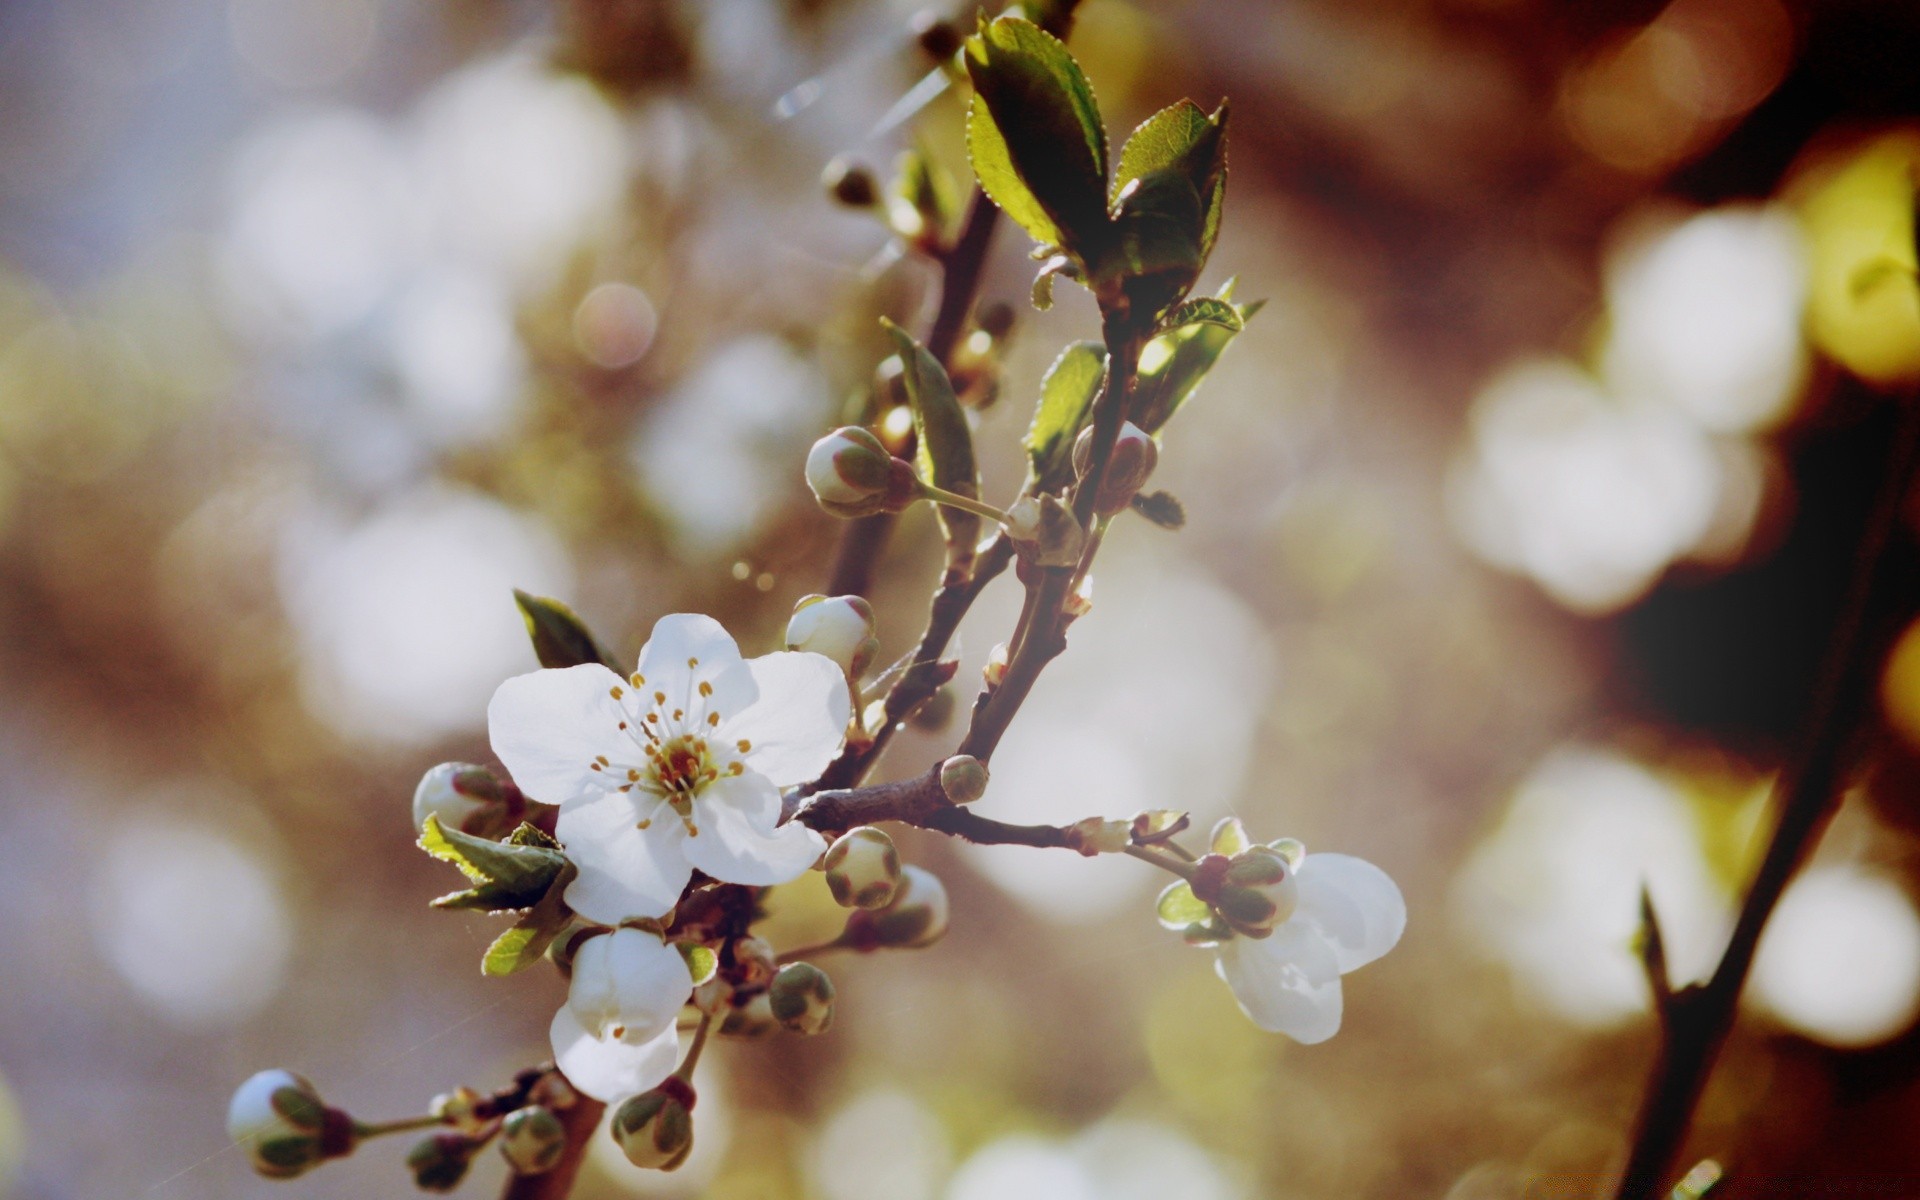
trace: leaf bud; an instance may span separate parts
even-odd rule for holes
[[[1007,643],[998,643],[991,649],[987,660],[983,667],[983,679],[986,686],[991,689],[999,686],[1004,680],[1010,661],[1010,654]]]
[[[955,804],[967,804],[979,799],[985,792],[989,779],[987,766],[971,755],[954,755],[941,764],[939,775],[940,785],[947,798]]]
[[[871,169],[844,156],[837,156],[826,164],[821,177],[822,184],[835,201],[847,207],[859,209],[872,207],[879,200],[879,185]]]
[[[921,483],[910,462],[890,455],[877,437],[864,428],[847,425],[819,439],[810,450],[805,469],[807,481],[821,506],[833,515],[850,518],[903,510],[920,497]]]
[[[229,1102],[227,1134],[247,1155],[255,1171],[265,1177],[281,1179],[296,1177],[328,1158],[350,1153],[355,1140],[351,1118],[339,1110],[328,1108],[307,1079],[281,1068],[260,1071],[241,1084]]]
[[[797,603],[786,630],[785,643],[788,650],[818,653],[838,663],[852,680],[863,674],[879,650],[874,612],[867,600],[857,595],[829,597],[815,594],[804,597]]]
[[[518,824],[526,806],[517,789],[499,779],[490,769],[476,764],[449,762],[433,766],[422,776],[412,799],[412,816],[416,831],[423,831],[428,815],[436,816],[442,827],[481,837],[500,838]]]
[[[797,962],[782,966],[768,989],[767,995],[773,1016],[786,1030],[810,1036],[825,1032],[832,1023],[835,992],[834,986],[825,972],[809,963]]]
[[[836,902],[842,906],[866,910],[883,908],[893,900],[901,880],[902,868],[898,852],[889,834],[875,827],[859,826],[844,833],[829,847],[823,860],[827,883]]]
[[[521,1175],[541,1175],[556,1166],[565,1152],[567,1139],[565,1127],[552,1109],[536,1104],[514,1110],[503,1119],[499,1136],[499,1149],[514,1172]]]
[[[1131,422],[1125,422],[1121,428],[1113,446],[1095,503],[1095,509],[1101,516],[1112,515],[1126,509],[1157,466],[1158,448],[1153,438]],[[1093,429],[1089,426],[1077,436],[1071,457],[1077,476],[1084,479],[1090,470]]]
[[[1068,843],[1081,854],[1090,857],[1103,853],[1122,853],[1132,844],[1132,821],[1114,820],[1093,817],[1081,820],[1069,827]]]
[[[1091,612],[1093,605],[1093,575],[1089,573],[1081,578],[1072,591],[1062,600],[1062,611],[1069,619],[1077,619]]]
[[[930,945],[945,934],[949,919],[949,905],[946,890],[938,877],[918,866],[908,865],[902,868],[901,882],[891,903],[885,909],[856,911],[849,919],[842,936],[844,944],[863,950],[878,948],[918,948]]]
[[[416,1143],[408,1153],[406,1162],[419,1189],[432,1192],[451,1192],[463,1180],[481,1144],[474,1139],[460,1133],[434,1133]]]
[[[690,1112],[697,1096],[689,1082],[671,1075],[657,1088],[628,1098],[616,1110],[610,1122],[613,1136],[630,1162],[641,1168],[671,1171],[682,1165],[692,1150],[693,1130]]]
[[[953,58],[961,48],[964,39],[954,24],[933,10],[922,10],[914,15],[911,22],[911,29],[920,48],[934,62],[945,62]]]
[[[1086,534],[1069,509],[1055,496],[1044,494],[1037,497],[1025,495],[1008,508],[1007,533],[1037,566],[1070,566],[1077,563],[1085,544]]]

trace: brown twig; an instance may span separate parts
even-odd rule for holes
[[[1024,825],[1006,823],[984,817],[949,801],[941,787],[938,765],[912,779],[860,788],[818,792],[807,800],[792,819],[830,836],[855,826],[891,821],[948,834],[978,844],[1080,849],[1080,837],[1072,826]]]
[[[1844,607],[1834,632],[1802,751],[1776,787],[1780,813],[1768,847],[1749,889],[1725,953],[1707,983],[1670,990],[1666,979],[1653,979],[1661,1026],[1661,1043],[1636,1120],[1634,1141],[1616,1193],[1617,1200],[1653,1200],[1662,1194],[1709,1074],[1734,1022],[1737,1005],[1765,925],[1787,885],[1836,807],[1855,759],[1855,737],[1868,713],[1886,640],[1874,617],[1874,603],[1887,578],[1888,550],[1912,476],[1920,463],[1920,403],[1902,399],[1898,427],[1873,509],[1861,539]],[[1649,905],[1646,916],[1651,946],[1663,945]],[[1664,954],[1647,954],[1648,972],[1664,974]]]

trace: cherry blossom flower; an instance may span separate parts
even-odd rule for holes
[[[1309,1045],[1325,1041],[1340,1030],[1343,1005],[1340,977],[1381,957],[1398,943],[1406,923],[1406,907],[1398,887],[1381,869],[1359,858],[1335,853],[1308,854],[1298,841],[1284,840],[1268,846],[1248,845],[1237,820],[1227,820],[1215,830],[1212,859],[1220,859],[1222,889],[1200,888],[1213,896],[1211,912],[1187,883],[1175,883],[1161,898],[1162,923],[1186,929],[1190,939],[1215,946],[1216,971],[1229,986],[1243,1012],[1260,1027]],[[1243,874],[1251,881],[1243,888],[1230,881]],[[1233,864],[1255,868],[1240,872]]]
[[[588,939],[575,953],[568,999],[554,1017],[550,1029],[555,1062],[576,1089],[608,1103],[655,1087],[673,1071],[678,1057],[677,1019],[693,988],[691,972],[679,951],[665,944],[656,933],[624,928]]]
[[[560,806],[555,832],[580,871],[564,898],[579,914],[611,925],[632,916],[663,916],[679,899],[693,868],[724,882],[764,886],[792,880],[812,865],[826,848],[822,837],[797,823],[780,825],[781,788],[814,778],[838,753],[852,710],[841,666],[820,654],[782,651],[746,661],[720,624],[703,615],[673,614],[660,619],[627,680],[598,664],[543,670],[508,680],[498,688],[487,713],[492,747],[525,795]]]

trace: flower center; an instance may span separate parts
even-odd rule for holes
[[[694,682],[691,674],[699,660],[689,658],[686,694],[673,701],[664,690],[647,688],[647,679],[636,673],[629,678],[631,689],[616,685],[609,691],[619,704],[622,716],[617,729],[638,754],[597,755],[589,769],[610,789],[629,794],[636,793],[637,829],[647,830],[664,807],[679,817],[690,836],[698,836],[693,804],[702,789],[723,776],[742,775],[746,766],[731,750],[744,756],[752,747],[744,738],[727,747],[709,740],[725,719],[714,703],[714,689],[709,681]]]

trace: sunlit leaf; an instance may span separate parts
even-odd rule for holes
[[[434,858],[453,864],[476,886],[432,900],[433,907],[495,911],[531,908],[541,900],[555,879],[572,865],[563,853],[549,844],[538,844],[516,829],[520,841],[496,842],[443,827],[435,815],[428,815],[418,844]],[[531,826],[523,825],[520,830],[532,830]]]
[[[1082,341],[1069,345],[1055,361],[1042,382],[1040,401],[1025,440],[1034,479],[1044,488],[1060,483],[1070,464],[1073,441],[1085,421],[1105,377],[1106,352],[1098,342]]]
[[[936,486],[973,499],[979,496],[978,475],[970,425],[944,368],[925,347],[903,329],[883,317],[882,322],[896,344],[902,365],[902,378],[915,421],[920,472]],[[944,505],[936,509],[951,548],[970,551],[977,538],[979,517]]]
[[[562,668],[598,662],[620,673],[621,667],[593,636],[584,623],[566,604],[554,599],[536,596],[516,589],[513,595],[521,611],[538,660],[543,668]]]

